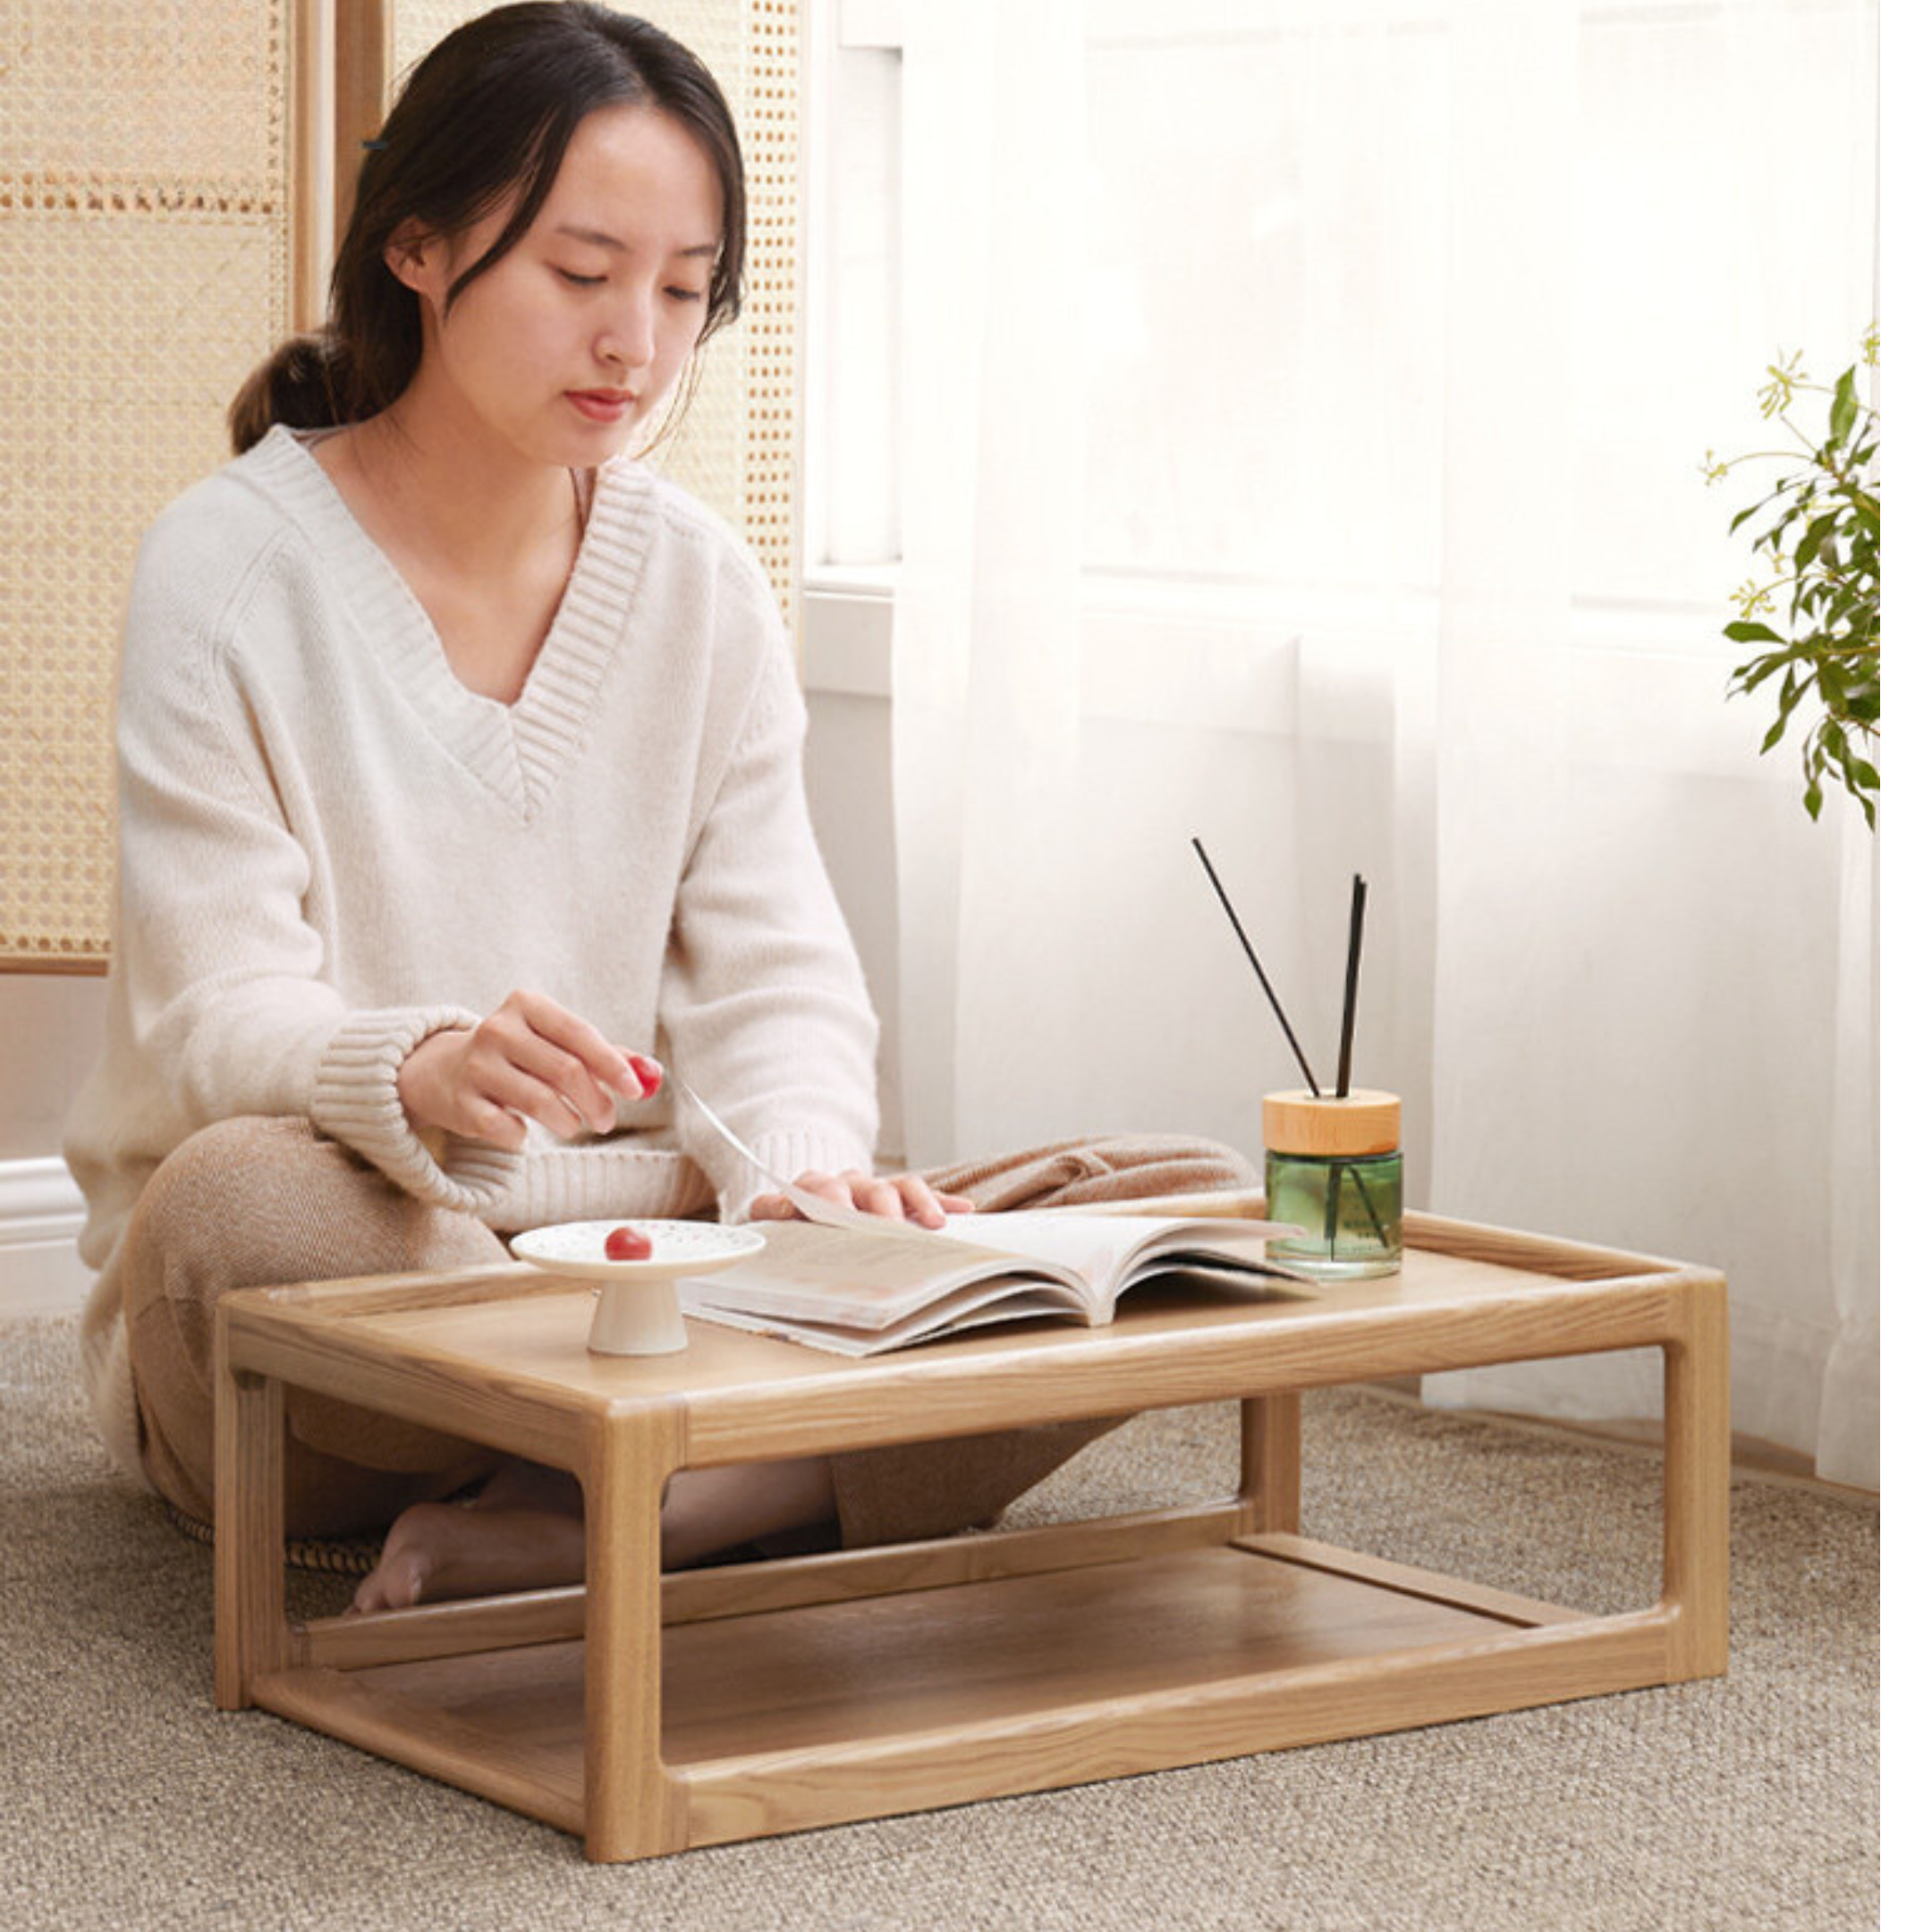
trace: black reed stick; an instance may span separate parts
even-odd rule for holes
[[[1320,1097],[1318,1083],[1231,902],[1198,836],[1191,840],[1226,912],[1292,1050],[1312,1095]]]
[[[1361,875],[1353,876],[1349,953],[1345,977],[1344,1003],[1335,1097],[1346,1097],[1350,1090],[1350,1078],[1367,886]],[[1387,1236],[1358,1167],[1349,1163],[1347,1167],[1380,1246],[1387,1246]],[[1325,1237],[1332,1255],[1337,1231],[1340,1174],[1331,1171],[1326,1210]]]
[[[1358,873],[1353,877],[1350,937],[1345,979],[1344,999],[1335,1097],[1346,1097],[1350,1091],[1352,1047],[1367,887],[1364,878]]]

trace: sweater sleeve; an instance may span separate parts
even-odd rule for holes
[[[123,1140],[162,1154],[203,1125],[244,1114],[304,1115],[362,1154],[410,1191],[463,1207],[470,1191],[451,1179],[408,1123],[395,1090],[396,1068],[420,1039],[438,1030],[474,1026],[477,1016],[454,1004],[352,1011],[328,980],[324,943],[304,912],[313,868],[279,807],[275,779],[242,691],[211,637],[183,631],[177,587],[137,577],[123,657],[116,733],[120,814],[116,972],[124,979],[123,1052],[132,1063],[107,1070],[119,1095]]]
[[[802,774],[805,709],[774,610],[760,669],[735,745],[681,880],[665,968],[660,1017],[673,1065],[765,1165],[787,1181],[809,1169],[869,1171],[877,1123],[875,1063],[878,1031],[858,959],[809,824]],[[679,1118],[680,1138],[716,1185],[722,1220],[736,1220],[768,1184],[692,1113]]]

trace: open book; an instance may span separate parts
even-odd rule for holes
[[[1281,1294],[1293,1270],[1267,1258],[1267,1244],[1282,1231],[1267,1221],[1206,1217],[1107,1216],[1021,1211],[955,1217],[945,1233],[865,1216],[864,1225],[827,1225],[790,1221],[759,1223],[765,1250],[720,1272],[678,1284],[685,1313],[852,1356],[865,1356],[985,1324],[1058,1315],[1097,1326],[1112,1322],[1119,1297],[1143,1282],[1178,1271],[1209,1275],[1234,1292]]]

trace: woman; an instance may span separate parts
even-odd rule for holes
[[[501,1262],[501,1232],[577,1217],[786,1211],[717,1137],[646,1096],[630,1055],[658,1045],[769,1168],[834,1199],[936,1225],[972,1198],[916,1175],[872,1176],[874,1016],[807,819],[799,764],[804,715],[774,601],[745,549],[708,512],[623,452],[674,399],[699,344],[738,311],[746,202],[731,114],[703,65],[663,33],[589,4],[507,6],[457,30],[419,64],[364,165],[322,336],[287,343],[247,385],[230,414],[238,459],[173,504],[143,543],[129,604],[120,701],[121,869],[107,1043],[70,1125],[68,1158],[90,1203],[82,1255],[101,1271],[84,1328],[88,1387],[110,1445],[190,1516],[211,1513],[213,1308],[233,1285]],[[311,1534],[391,1525],[359,1607],[564,1580],[582,1572],[580,1504],[572,1479],[295,1391],[290,1394],[289,1526]],[[1105,1424],[950,1445],[679,1477],[664,1506],[667,1563],[791,1530],[854,1543],[982,1521]],[[1216,1150],[1161,1147],[1079,1153],[1090,1193],[1236,1180]]]

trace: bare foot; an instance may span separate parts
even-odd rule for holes
[[[403,1608],[423,1602],[580,1583],[585,1570],[585,1544],[580,1491],[572,1478],[530,1464],[510,1463],[495,1474],[471,1505],[426,1502],[405,1510],[392,1525],[376,1567],[359,1587],[352,1607],[358,1613]]]
[[[496,1471],[472,1504],[423,1503],[405,1510],[392,1525],[376,1568],[360,1584],[352,1605],[356,1613],[406,1608],[419,1603],[578,1583],[585,1576],[586,1544],[581,1494],[573,1477],[533,1464],[510,1462]],[[835,1521],[835,1503],[828,1463],[817,1460],[681,1471],[670,1479],[661,1517],[661,1560],[665,1569],[684,1568],[744,1542],[800,1528]]]

